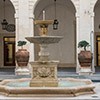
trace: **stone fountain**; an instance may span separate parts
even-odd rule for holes
[[[32,67],[32,74],[31,78],[13,79],[4,80],[1,82],[0,83],[0,93],[2,93],[8,96],[75,96],[83,94],[91,94],[95,93],[94,90],[95,87],[91,80],[87,79],[83,79],[65,78],[57,78],[57,66],[59,62],[59,61],[50,60],[49,55],[50,55],[47,49],[49,44],[57,43],[64,37],[60,36],[49,36],[48,33],[48,25],[52,24],[54,22],[51,20],[37,20],[36,19],[35,24],[39,26],[40,32],[39,31],[40,36],[28,37],[25,38],[32,43],[35,43],[40,45],[39,59],[37,61],[31,62],[30,63]]]
[[[39,31],[40,36],[28,37],[25,38],[31,43],[35,43],[40,45],[40,48],[39,57],[38,61],[30,62],[30,63],[32,67],[32,79],[30,83],[30,86],[35,87],[56,87],[58,86],[57,71],[57,66],[59,62],[60,61],[53,61],[49,59],[49,55],[50,55],[47,49],[49,44],[58,43],[62,38],[62,36],[48,36],[48,25],[52,24],[54,22],[51,20],[37,20],[36,19],[35,24],[39,26],[40,33]]]

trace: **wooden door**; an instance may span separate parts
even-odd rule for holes
[[[4,37],[4,66],[15,66],[15,37]]]

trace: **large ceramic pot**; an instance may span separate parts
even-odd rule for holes
[[[19,49],[16,53],[16,61],[19,67],[20,66],[27,66],[27,65],[29,61],[29,52],[25,49]]]
[[[81,67],[90,67],[92,63],[92,53],[89,51],[81,51],[78,55],[78,57],[79,63]]]

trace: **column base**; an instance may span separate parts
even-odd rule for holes
[[[15,70],[15,74],[18,75],[30,75],[30,72],[27,66],[20,67],[18,66]]]
[[[79,70],[79,75],[92,75],[93,74],[91,68],[92,67],[81,67],[80,72]]]

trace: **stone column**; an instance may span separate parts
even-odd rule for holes
[[[20,48],[17,46],[17,42],[20,41],[21,41],[25,40],[26,42],[25,37],[30,36],[31,36],[29,32],[29,27],[30,29],[29,22],[29,16],[28,1],[26,0],[19,0],[18,5],[18,13],[16,15],[16,51]],[[15,71],[17,75],[25,75],[30,74],[29,67],[30,66],[25,66],[21,67],[17,65],[16,64],[16,68]],[[25,50],[26,48],[29,52],[30,53],[31,53],[28,43],[27,41],[27,43],[24,47]]]
[[[80,17],[79,21],[80,25],[79,30],[80,32],[78,38],[78,42],[82,41],[83,40],[87,41],[87,43],[88,41],[91,46],[91,41],[90,43],[91,39],[91,35],[90,37],[91,31],[91,20],[90,15],[91,17],[91,11],[90,6],[91,8],[90,3],[90,1],[85,0],[81,0],[80,3],[80,13],[79,11]],[[92,73],[92,67],[90,66],[88,67],[80,67],[79,73],[80,75],[84,75],[88,74],[88,75]],[[88,48],[86,49],[90,51],[91,51],[91,47],[90,47]]]
[[[20,37],[19,28],[19,21],[18,10],[16,10],[15,17],[16,31],[16,51],[17,53],[18,49],[17,43]],[[26,75],[27,74],[28,76],[29,72],[29,71],[27,67],[28,66],[20,67],[16,64],[15,74],[18,75]]]
[[[34,16],[32,12],[29,17],[29,25],[30,29],[29,27],[29,33],[32,38],[34,35]],[[32,44],[28,43],[29,46],[27,47],[30,49],[30,53],[31,57],[30,55],[30,61],[34,61],[34,44]]]
[[[78,54],[79,52],[78,45],[79,39],[78,41],[80,32],[79,27],[80,27],[79,24],[80,26],[79,21],[79,15],[80,14],[76,13],[76,32],[77,30],[76,35],[76,73],[79,73],[80,65],[79,67]]]
[[[92,64],[92,73],[95,73],[94,60],[94,12],[92,12],[91,15],[91,32],[90,36],[91,46],[91,51],[93,55]]]
[[[18,50],[17,41],[18,43],[19,33],[19,29],[18,25],[19,27],[19,22],[18,11],[15,13],[15,20],[16,32],[15,31],[16,35],[16,51]]]

